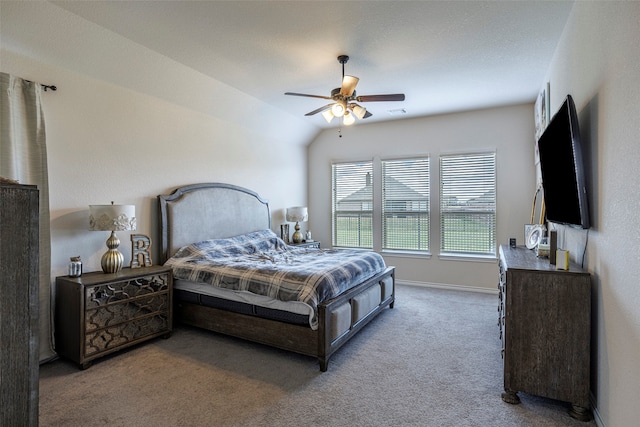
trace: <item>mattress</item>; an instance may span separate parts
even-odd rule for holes
[[[181,301],[213,307],[244,314],[257,316],[312,327],[315,331],[318,327],[313,323],[314,311],[310,305],[300,301],[283,301],[245,291],[237,291],[224,288],[213,287],[209,284],[180,279],[174,279],[174,298],[177,302]]]

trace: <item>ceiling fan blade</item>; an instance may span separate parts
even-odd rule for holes
[[[356,96],[356,100],[360,102],[372,102],[393,101],[405,101],[405,94],[388,94],[386,95],[370,95]]]
[[[366,111],[363,117],[363,119],[365,119],[372,116],[372,115],[373,114],[368,111]]]
[[[327,110],[331,108],[331,107],[335,104],[331,103],[317,109],[306,114],[304,115],[307,116],[311,116],[316,114]]]
[[[344,75],[343,80],[341,88],[340,93],[345,96],[351,96],[353,93],[359,80],[359,78],[354,76]]]
[[[308,97],[324,99],[332,99],[331,97],[327,96],[316,95],[306,94],[297,93],[289,92],[285,92],[285,95],[297,96],[304,97]]]

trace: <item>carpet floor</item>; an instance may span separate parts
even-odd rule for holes
[[[395,309],[385,310],[331,358],[327,373],[320,372],[316,359],[177,324],[170,339],[156,339],[95,361],[89,369],[82,371],[74,363],[61,359],[40,366],[40,426],[369,426],[568,426],[593,427],[595,422],[580,422],[569,417],[567,403],[520,393],[522,404],[512,405],[502,402],[502,366],[496,295],[398,285]]]

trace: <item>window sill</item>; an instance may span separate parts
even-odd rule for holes
[[[386,256],[404,258],[409,258],[430,259],[432,253],[424,252],[402,251],[398,250],[382,250],[380,255]]]
[[[442,253],[438,255],[440,260],[447,261],[460,261],[479,262],[494,263],[498,260],[496,255],[488,255],[466,254]]]

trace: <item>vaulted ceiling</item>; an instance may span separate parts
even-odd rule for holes
[[[561,1],[193,1],[53,1],[56,5],[290,114],[300,116],[325,104],[325,100],[283,96],[286,91],[326,95],[341,82],[341,66],[336,59],[339,54],[350,55],[345,73],[360,77],[357,94],[406,93],[406,101],[370,103],[364,105],[373,115],[367,122],[427,115],[515,103],[533,101],[542,83],[573,2]],[[319,127],[329,126],[319,114],[307,119]],[[392,115],[389,110],[405,109],[406,114]]]
[[[336,119],[329,126],[320,113],[306,118],[304,114],[327,104],[327,100],[283,95],[287,91],[327,96],[342,83],[342,67],[336,58],[343,53],[350,56],[344,72],[359,77],[357,95],[405,93],[405,101],[361,103],[374,115],[356,123],[361,124],[520,103],[533,102],[543,84],[548,67],[573,5],[573,1],[140,1],[75,1],[9,2],[3,0],[0,10],[2,17],[2,47],[38,59],[119,84],[154,95],[164,96],[171,101],[180,103],[179,95],[169,93],[175,73],[164,76],[149,72],[148,64],[160,73],[165,66],[179,65],[190,72],[184,74],[212,84],[214,93],[191,96],[205,110],[213,99],[233,100],[235,104],[228,114],[252,115],[257,127],[269,126],[274,117],[284,117],[289,127],[306,129],[306,137],[330,126],[339,126]],[[390,114],[396,110],[404,110],[405,114]],[[21,22],[33,22],[28,29]]]

